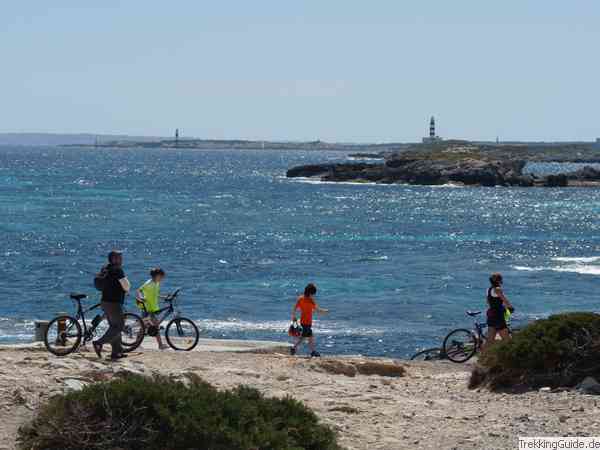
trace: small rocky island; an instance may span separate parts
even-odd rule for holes
[[[354,163],[333,163],[309,165],[294,167],[287,171],[287,177],[307,177],[334,182],[359,182],[394,183],[420,185],[442,185],[446,184],[488,186],[518,186],[525,187],[540,186],[555,187],[578,186],[600,186],[600,170],[588,165],[577,171],[555,175],[537,176],[523,170],[528,162],[588,163],[593,164],[600,164],[600,148],[592,144],[578,146],[536,145],[482,145],[466,141],[442,141],[428,144],[417,144],[395,151],[370,155],[382,159],[379,163],[358,162]]]

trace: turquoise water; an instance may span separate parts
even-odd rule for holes
[[[319,287],[319,302],[332,311],[314,326],[323,352],[354,353],[403,357],[424,346],[436,345],[451,327],[470,324],[463,311],[483,308],[488,274],[494,270],[504,272],[507,291],[522,321],[560,311],[577,309],[598,310],[598,277],[600,273],[600,189],[470,188],[330,184],[284,179],[285,170],[294,165],[346,158],[342,153],[251,151],[175,151],[0,147],[0,273],[0,343],[31,340],[34,320],[73,309],[66,295],[73,290],[93,293],[92,275],[104,262],[105,255],[113,246],[125,250],[125,270],[135,286],[144,282],[150,266],[161,265],[168,273],[163,289],[183,286],[182,310],[200,324],[208,337],[285,339],[293,300],[307,282],[314,281]]]

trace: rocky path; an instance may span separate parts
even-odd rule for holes
[[[516,449],[518,436],[581,436],[600,435],[600,397],[582,395],[574,392],[532,392],[521,394],[495,394],[484,391],[467,390],[468,367],[442,363],[398,363],[388,360],[336,358],[318,360],[275,354],[204,353],[200,352],[185,353],[149,351],[131,355],[125,362],[113,363],[98,360],[92,353],[83,353],[64,358],[56,358],[41,350],[1,349],[0,357],[0,449],[13,449],[18,426],[30,417],[37,406],[52,395],[127,372],[146,374],[161,373],[183,378],[189,371],[224,389],[246,383],[271,396],[291,395],[307,403],[325,421],[338,430],[342,444],[349,449],[479,449]]]

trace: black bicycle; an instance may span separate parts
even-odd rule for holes
[[[44,338],[46,349],[51,353],[57,356],[65,356],[77,350],[97,336],[101,336],[105,333],[109,326],[105,316],[100,310],[88,325],[85,314],[100,308],[100,302],[86,309],[82,305],[82,300],[87,298],[87,294],[69,294],[76,305],[76,316],[63,315],[56,317],[49,322]],[[124,317],[125,325],[121,335],[123,350],[127,352],[133,351],[141,345],[144,335],[144,323],[141,317],[133,313],[125,312]]]
[[[177,299],[181,289],[177,289],[172,293],[167,295],[164,301],[167,306],[153,313],[157,323],[163,323],[169,316],[175,315],[167,324],[165,328],[165,337],[169,346],[175,350],[186,351],[190,351],[194,349],[199,341],[200,333],[198,328],[192,320],[182,316],[180,312],[177,308]],[[146,333],[150,336],[156,336],[161,330],[162,326],[156,326],[146,314],[144,314],[144,327],[140,332],[142,333],[141,340]],[[138,303],[141,309],[145,312],[145,305],[142,303]]]
[[[485,331],[487,323],[478,322],[475,318],[481,314],[481,311],[467,311],[466,314],[470,317],[474,318],[474,329],[470,330],[463,328],[453,330],[444,339],[442,348],[448,359],[453,362],[458,363],[464,363],[470,359],[481,349],[487,338]]]
[[[410,360],[423,361],[437,361],[441,360],[446,359],[446,356],[443,349],[438,347],[430,348],[421,350],[411,356]]]

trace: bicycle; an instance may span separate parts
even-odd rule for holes
[[[442,350],[450,361],[457,363],[464,363],[473,357],[481,348],[487,337],[484,331],[487,326],[486,323],[478,322],[475,318],[481,314],[481,311],[466,311],[466,314],[474,319],[474,330],[470,330],[463,328],[453,330],[446,336],[443,342]]]
[[[174,314],[174,316],[167,324],[165,328],[165,337],[169,346],[175,350],[184,351],[190,351],[194,349],[198,343],[200,334],[198,328],[191,319],[181,316],[180,312],[177,308],[177,297],[181,290],[180,288],[169,294],[163,301],[168,304],[154,313],[159,324],[165,321],[166,318]],[[144,327],[142,331],[142,340],[145,334],[155,337],[163,327],[152,324],[149,317],[144,317]],[[145,304],[137,302],[141,309],[147,314]]]
[[[488,323],[481,323],[474,319],[474,330],[470,330],[462,328],[451,331],[445,338],[443,342],[442,349],[448,359],[456,363],[464,363],[470,359],[480,350],[487,339],[487,335],[484,331]],[[507,327],[510,336],[514,335],[519,329],[511,325],[507,319]],[[474,318],[480,315],[482,311],[466,311],[467,315]]]
[[[433,348],[429,348],[419,351],[411,356],[410,360],[423,361],[433,361],[447,359],[443,349],[438,347]]]
[[[99,308],[102,304],[98,303],[86,309],[82,305],[82,300],[87,298],[87,294],[71,293],[70,297],[76,305],[76,312],[75,317],[68,315],[57,316],[49,322],[44,338],[45,347],[51,353],[57,356],[65,356],[79,349],[82,345],[84,346],[95,337],[103,335],[109,326],[104,313],[99,313],[93,318],[89,326],[84,315]],[[124,352],[130,352],[138,348],[142,344],[144,324],[141,317],[133,313],[125,312],[124,317],[124,327],[121,336]]]

